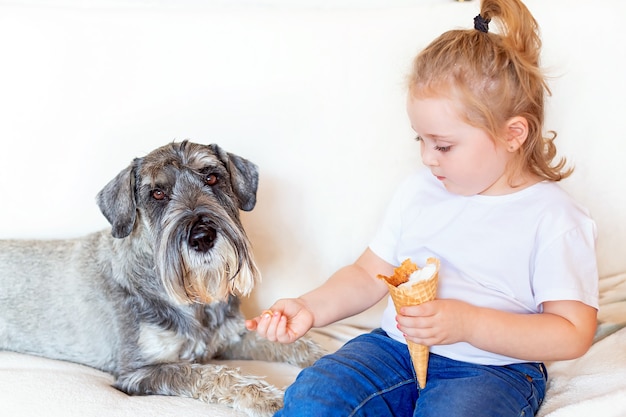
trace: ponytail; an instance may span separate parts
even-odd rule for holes
[[[408,91],[416,97],[446,95],[461,101],[463,114],[469,124],[485,130],[496,140],[502,137],[502,128],[511,117],[520,116],[526,118],[529,128],[528,137],[520,149],[518,157],[513,160],[509,168],[512,179],[525,170],[544,179],[558,181],[570,175],[573,170],[565,169],[566,159],[556,160],[555,132],[550,132],[549,137],[543,137],[544,119],[544,98],[550,91],[538,62],[542,45],[537,22],[523,3],[518,0],[482,0],[480,14],[474,18],[474,29],[448,31],[436,39],[415,58]],[[497,27],[497,33],[492,31],[490,26]]]

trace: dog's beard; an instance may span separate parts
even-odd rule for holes
[[[157,271],[170,298],[176,302],[182,304],[198,303],[207,304],[216,301],[226,301],[230,295],[244,296],[249,294],[254,286],[260,279],[260,273],[252,256],[249,242],[243,231],[226,222],[218,225],[218,232],[212,248],[204,253],[190,247],[188,243],[188,233],[179,231],[187,229],[172,226],[172,234],[165,229],[155,254]]]

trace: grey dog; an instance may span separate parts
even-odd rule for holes
[[[238,369],[208,362],[212,359],[249,359],[281,361],[305,368],[324,353],[322,349],[308,338],[286,345],[267,341],[246,330],[239,306],[239,296],[249,294],[259,277],[248,239],[242,227],[238,210],[251,211],[256,203],[258,172],[256,165],[215,145],[203,145],[183,141],[169,144],[153,151],[143,158],[136,158],[97,194],[97,203],[112,228],[75,239],[50,241],[40,240],[0,240],[0,349],[27,353],[84,364],[114,374],[116,388],[132,395],[154,394],[193,397],[206,402],[227,404],[252,416],[268,416],[282,406],[282,391],[259,378],[242,375]]]

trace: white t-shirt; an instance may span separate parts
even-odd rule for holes
[[[542,312],[542,302],[556,300],[577,300],[598,309],[598,276],[595,252],[596,227],[588,213],[554,182],[545,181],[511,194],[499,196],[462,196],[450,193],[426,168],[412,175],[399,187],[388,208],[382,224],[370,246],[371,250],[388,263],[398,265],[407,257],[422,267],[428,257],[438,257],[441,262],[437,297],[443,299],[458,299],[475,305],[493,308],[508,312],[532,314]],[[518,359],[488,352],[463,342],[455,344],[432,346],[431,352],[453,359],[480,364],[501,365],[524,362]],[[406,342],[396,327],[394,303],[390,300],[383,315],[381,326],[395,340]],[[533,334],[523,336],[533,338]]]

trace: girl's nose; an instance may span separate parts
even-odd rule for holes
[[[438,166],[438,161],[437,156],[435,150],[431,149],[430,148],[429,150],[427,146],[422,146],[421,151],[422,161],[424,165],[429,166]]]

